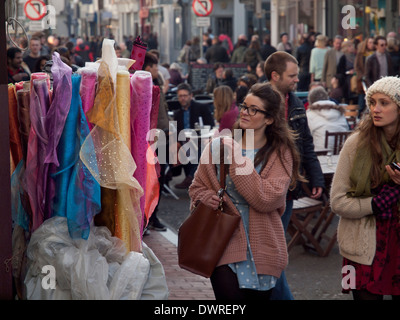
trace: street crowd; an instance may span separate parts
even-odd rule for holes
[[[400,231],[398,207],[400,196],[400,173],[388,165],[392,162],[400,163],[400,93],[400,78],[400,49],[397,34],[391,32],[386,36],[346,39],[339,35],[331,38],[316,32],[305,34],[297,48],[291,44],[287,33],[282,33],[278,46],[272,47],[268,35],[264,37],[240,35],[235,43],[226,35],[215,35],[209,30],[201,41],[197,36],[185,43],[176,61],[160,63],[160,52],[155,35],[146,39],[149,44],[142,69],[151,73],[154,84],[161,89],[157,128],[168,134],[170,120],[176,121],[178,133],[184,129],[217,128],[219,132],[236,129],[244,130],[242,141],[246,140],[246,129],[254,130],[254,150],[247,150],[244,143],[228,139],[214,141],[208,145],[206,151],[213,153],[219,142],[240,150],[229,169],[228,186],[224,201],[231,210],[241,217],[243,222],[229,243],[211,278],[216,299],[293,299],[284,271],[288,261],[285,236],[293,210],[293,201],[304,195],[303,184],[309,183],[311,199],[319,199],[325,190],[330,190],[332,208],[340,217],[338,240],[344,264],[354,266],[357,278],[356,286],[352,291],[355,299],[379,299],[384,295],[391,295],[395,298],[400,295]],[[10,46],[7,52],[8,76],[10,84],[28,80],[33,72],[44,72],[53,52],[58,52],[63,62],[76,71],[86,63],[95,61],[99,58],[99,41],[82,38],[49,36],[39,33],[32,36],[26,44],[26,51]],[[221,200],[216,194],[218,183],[211,165],[203,162],[203,154],[198,154],[199,164],[190,163],[173,165],[161,164],[159,186],[167,185],[173,175],[178,175],[184,169],[185,179],[174,187],[189,190],[192,208],[198,200],[215,209]],[[346,143],[339,159],[337,172],[330,187],[326,185],[316,153],[325,138],[321,133],[329,127],[337,131],[351,130],[344,115],[344,104],[357,104],[360,123]],[[192,63],[213,64],[213,71],[201,92],[195,92],[188,81]],[[125,37],[126,41],[115,46],[117,57],[130,58],[133,37]],[[157,217],[158,205],[149,221],[148,229],[163,231],[167,229]],[[247,71],[237,79],[227,64],[246,64]],[[209,108],[194,100],[197,93],[206,94],[213,100],[213,107]],[[254,171],[248,175],[237,174],[241,161],[254,165]],[[169,111],[168,97],[173,91],[180,107]],[[306,99],[301,100],[295,95],[296,91],[306,93]],[[352,166],[349,159],[363,166]]]

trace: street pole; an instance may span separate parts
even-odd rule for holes
[[[199,41],[200,49],[200,57],[202,60],[203,56],[203,27],[200,27],[200,43]]]

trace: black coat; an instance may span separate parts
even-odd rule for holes
[[[375,81],[379,80],[380,76],[380,67],[376,53],[373,53],[373,54],[367,57],[365,64],[365,69],[364,76],[367,87],[371,86]],[[393,69],[392,60],[388,52],[385,53],[387,60],[388,76],[394,76],[399,71]]]
[[[209,125],[214,128],[214,119],[207,104],[196,103],[193,99],[189,108],[190,112],[190,128],[193,129],[195,128],[195,123],[199,121],[199,117],[202,117],[203,123],[205,125]],[[174,112],[174,120],[177,121],[177,125],[178,135],[184,128],[183,109],[181,108]]]
[[[209,64],[212,64],[218,62],[226,63],[230,62],[230,59],[228,55],[227,51],[224,47],[219,44],[215,44],[213,45],[207,49],[205,56],[205,58]]]
[[[288,121],[289,127],[299,135],[296,142],[301,158],[301,166],[300,170],[306,177],[308,179],[310,188],[317,187],[325,187],[325,182],[322,170],[317,156],[314,150],[313,138],[308,125],[306,111],[303,104],[300,99],[296,97],[293,93],[289,93],[288,107]],[[301,196],[302,190],[300,182],[294,191],[288,191],[292,198],[296,199]]]

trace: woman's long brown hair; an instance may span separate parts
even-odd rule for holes
[[[370,175],[371,183],[371,187],[374,188],[378,187],[382,182],[382,177],[381,170],[383,163],[383,157],[382,153],[381,140],[384,136],[384,132],[382,128],[374,125],[373,120],[369,112],[364,117],[360,122],[355,131],[359,131],[359,139],[358,148],[363,148],[367,150],[371,157],[372,161],[372,165]],[[389,146],[394,150],[400,150],[400,121],[398,121],[396,130],[391,141],[388,141]]]
[[[273,152],[277,152],[279,159],[284,167],[286,168],[283,161],[284,154],[283,153],[286,149],[290,150],[293,160],[293,168],[291,173],[287,172],[291,179],[290,189],[295,188],[298,181],[304,182],[308,181],[300,174],[300,156],[295,143],[297,136],[289,127],[287,122],[284,117],[284,111],[281,105],[281,96],[277,91],[273,89],[271,85],[267,83],[258,83],[252,86],[248,94],[251,94],[259,98],[264,103],[264,109],[268,113],[264,116],[273,120],[272,124],[268,125],[265,130],[265,134],[268,142],[258,151],[254,161],[254,167],[262,163],[262,169],[264,168],[270,156]],[[240,129],[239,122],[237,122],[233,128]]]

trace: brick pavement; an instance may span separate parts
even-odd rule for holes
[[[151,248],[154,253],[160,261],[164,268],[167,283],[169,291],[169,300],[213,300],[215,299],[213,291],[211,287],[210,280],[194,274],[180,268],[178,264],[177,249],[176,243],[177,237],[173,232],[169,230],[166,232],[158,232],[152,230],[149,235],[146,235],[143,240],[149,248]]]

